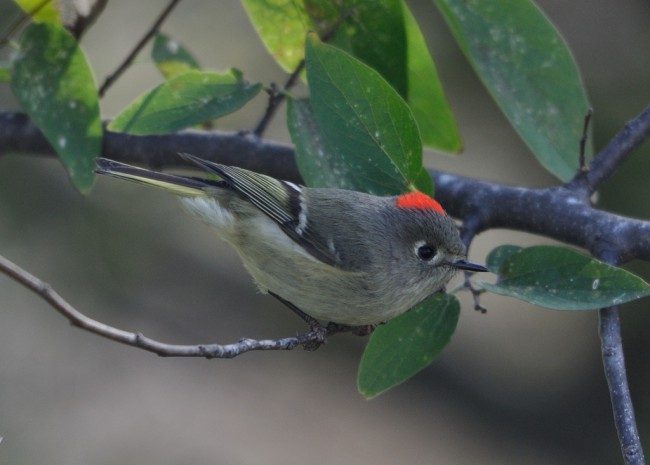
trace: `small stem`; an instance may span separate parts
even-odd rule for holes
[[[593,113],[593,109],[589,108],[584,118],[584,122],[582,136],[580,140],[579,149],[579,160],[580,172],[585,173],[588,171],[588,167],[586,163],[585,151],[586,149],[586,144],[588,136],[588,131],[591,119]]]
[[[142,49],[159,30],[163,23],[180,1],[181,0],[171,0],[164,10],[160,13],[158,17],[149,29],[114,72],[107,76],[103,83],[100,87],[98,92],[100,97],[103,97],[110,86],[125,72]]]
[[[286,99],[286,92],[292,88],[296,84],[300,74],[304,68],[305,64],[305,60],[302,60],[286,81],[282,88],[282,92],[278,91],[277,87],[273,84],[268,91],[269,95],[269,100],[263,117],[261,118],[253,132],[258,137],[262,137],[270,122],[280,105]]]
[[[282,102],[284,101],[289,90],[295,86],[305,66],[305,61],[303,58],[289,77],[279,92],[273,83],[269,96],[269,100],[264,114],[252,132],[258,137],[262,137],[268,125]],[[340,26],[350,15],[352,11],[345,11],[335,24],[327,32],[322,35],[321,40],[325,42],[332,38]]]
[[[600,185],[610,177],[629,156],[650,134],[650,106],[647,106],[641,113],[627,123],[621,131],[611,140],[607,146],[594,157],[587,172],[580,172],[565,186],[570,189],[584,189],[591,193],[597,190]]]
[[[461,239],[464,244],[467,251],[468,251],[472,241],[475,236],[481,228],[481,223],[478,215],[469,215],[465,220],[461,229]],[[487,310],[480,302],[480,296],[483,292],[483,291],[474,287],[470,279],[473,273],[469,271],[464,271],[464,285],[471,293],[474,303],[474,310],[485,314]]]

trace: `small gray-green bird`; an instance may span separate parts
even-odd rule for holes
[[[274,293],[314,318],[346,325],[370,325],[383,322],[403,313],[433,293],[441,290],[458,270],[487,271],[485,267],[466,261],[466,251],[454,222],[434,199],[420,192],[413,192],[398,196],[383,197],[347,190],[328,188],[309,188],[236,167],[220,165],[184,153],[183,158],[221,179],[215,180],[180,176],[146,170],[103,158],[97,160],[97,172],[168,189],[180,196],[183,204],[189,211],[217,230],[220,236],[235,248],[261,291]]]

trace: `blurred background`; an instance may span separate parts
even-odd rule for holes
[[[468,295],[462,295],[463,308],[457,333],[441,357],[414,379],[369,402],[356,392],[356,368],[366,340],[350,336],[336,336],[314,354],[303,351],[252,353],[230,360],[165,359],[88,334],[72,326],[35,296],[0,275],[0,464],[137,464],[425,464],[595,464],[622,463],[600,358],[596,312],[566,313],[545,310],[497,296],[484,296],[485,315],[473,311]],[[185,215],[173,196],[111,179],[99,179],[89,197],[76,193],[56,159],[4,153],[0,146],[0,253],[47,281],[76,307],[107,323],[173,343],[230,342],[242,337],[280,337],[305,329],[302,323],[273,299],[259,295],[231,249],[202,224]],[[601,148],[625,123],[650,103],[650,5],[646,0],[539,1],[539,5],[552,19],[573,49],[595,111],[594,124],[596,148]],[[485,179],[526,186],[546,186],[557,182],[540,167],[498,110],[467,64],[431,1],[414,1],[410,3],[427,37],[464,138],[465,152],[456,157],[427,152],[427,165]],[[235,65],[250,81],[281,82],[286,78],[262,46],[238,1],[184,0],[162,29],[186,45],[206,68],[222,70]],[[167,2],[113,0],[82,41],[99,81],[116,67]],[[650,448],[649,300],[624,307],[623,330],[631,389],[644,445]],[[650,143],[646,142],[604,188],[599,204],[609,210],[650,220]],[[103,116],[112,117],[140,93],[162,81],[146,50],[102,100]],[[478,236],[469,256],[480,263],[495,245],[549,243],[543,238],[496,229]],[[251,129],[262,114],[266,101],[262,94],[251,105],[218,123],[221,129]],[[289,142],[282,111],[266,137]],[[19,108],[5,84],[0,87],[0,111]],[[649,264],[633,263],[629,267],[649,280]]]

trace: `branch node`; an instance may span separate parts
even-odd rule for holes
[[[214,358],[214,354],[210,351],[209,351],[205,345],[199,345],[198,348],[199,354],[203,357],[209,360]]]
[[[144,342],[145,338],[144,334],[140,332],[136,332],[135,334],[134,332],[134,345],[141,348],[145,346]]]
[[[38,294],[43,297],[47,296],[51,294],[53,290],[51,285],[48,283],[39,280],[38,285],[36,290],[37,294]]]

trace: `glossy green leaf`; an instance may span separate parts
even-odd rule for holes
[[[418,125],[423,144],[438,150],[457,154],[462,148],[462,142],[458,128],[450,107],[445,95],[433,60],[430,54],[425,40],[416,21],[408,7],[404,5],[403,9],[408,47],[407,59],[408,81],[408,102]]]
[[[503,246],[502,251],[498,249],[492,252],[492,260],[488,259],[488,263],[500,264],[498,271],[499,277],[496,284],[480,282],[478,285],[494,293],[514,297],[544,307],[560,310],[591,310],[624,303],[650,295],[650,286],[639,277],[625,270],[604,263],[567,248],[554,246],[537,246],[516,250],[511,246]]]
[[[332,28],[337,19],[349,12],[347,19],[330,42],[353,55],[376,70],[407,100],[420,129],[420,133],[424,143],[438,150],[456,153],[463,147],[456,123],[443,91],[437,72],[426,43],[417,23],[405,2],[396,0],[383,0],[379,2],[370,2],[351,0],[336,3],[322,0],[306,0],[306,5],[310,16],[314,22],[326,24],[323,28]]]
[[[351,12],[342,28],[349,38],[353,55],[377,71],[397,90],[399,94],[405,97],[408,91],[407,68],[407,40],[401,0],[377,0],[370,2],[366,0],[348,0],[342,3],[341,16],[347,11]]]
[[[513,245],[502,245],[492,250],[488,255],[486,259],[486,265],[492,273],[498,274],[504,261],[510,257],[513,254],[523,249],[522,247]]]
[[[63,27],[53,24],[31,24],[21,37],[19,54],[14,63],[12,89],[24,109],[44,134],[63,162],[75,186],[82,192],[87,192],[92,186],[94,178],[94,160],[101,152],[102,129],[96,85],[89,65],[84,54],[73,37]]]
[[[578,169],[578,150],[584,117],[589,107],[587,96],[576,64],[565,42],[546,16],[529,0],[435,0],[461,48],[485,85],[510,122],[544,167],[563,181],[571,179]],[[591,154],[591,143],[587,150]]]
[[[296,100],[289,98],[287,108],[287,121],[291,137],[296,149],[296,159],[299,170],[307,186],[328,186],[349,189],[355,189],[355,185],[351,182],[350,178],[340,176],[341,171],[345,169],[345,166],[341,167],[336,164],[340,159],[328,156],[332,151],[325,146],[314,118],[309,100],[305,99]],[[433,182],[427,170],[423,167],[420,173],[415,179],[414,183],[423,192],[433,193]]]
[[[454,296],[446,294],[435,294],[409,311],[376,328],[369,341],[360,363],[357,382],[360,393],[367,398],[371,398],[407,380],[430,364],[449,342],[455,330],[459,318],[460,308],[459,302]]]
[[[332,46],[323,43],[312,34],[308,38],[306,52],[306,65],[313,118],[321,138],[321,145],[327,148],[324,160],[320,160],[309,169],[318,170],[327,165],[339,180],[337,185],[380,195],[398,194],[416,187],[430,194],[429,186],[417,184],[422,177],[422,149],[418,128],[407,104],[391,86],[374,70],[348,54]]]
[[[24,11],[26,13],[31,16],[34,21],[37,22],[60,23],[61,21],[58,5],[59,1],[57,0],[14,0]]]
[[[343,168],[337,166],[338,158],[332,158],[328,154],[332,152],[324,146],[318,126],[314,119],[309,99],[303,99],[297,100],[290,97],[287,102],[287,123],[291,137],[296,149],[296,161],[300,172],[307,186],[336,187],[350,189],[356,187],[348,179],[337,174]]]
[[[314,28],[301,0],[241,0],[252,23],[267,49],[285,71],[293,72],[303,59],[304,54],[305,38],[308,32]]]
[[[170,79],[186,72],[200,68],[199,63],[187,49],[177,41],[162,33],[158,33],[155,37],[151,55],[157,67],[166,79]]]
[[[401,0],[378,0],[371,2],[364,0],[305,0],[306,9],[313,22],[319,25],[321,33],[338,29],[328,42],[356,57],[380,73],[402,96],[406,97],[408,90],[407,63],[407,40],[403,12],[403,4]]]
[[[249,84],[243,80],[240,72],[233,70],[226,73],[203,72],[195,70],[180,75],[167,81],[136,99],[109,124],[108,128],[113,131],[135,134],[159,134],[172,132],[232,113],[241,107],[261,91],[261,84]]]

